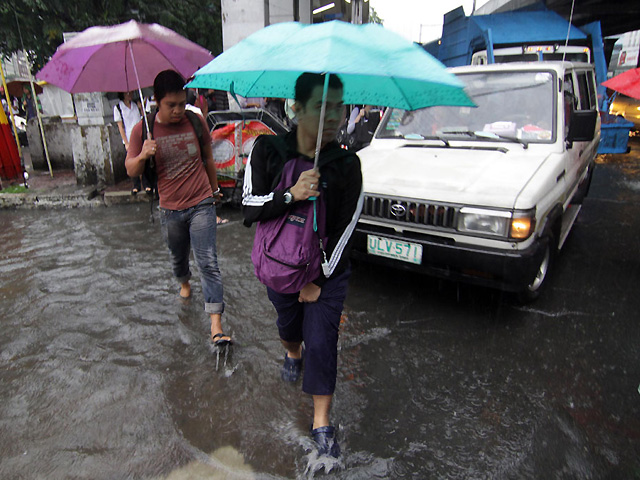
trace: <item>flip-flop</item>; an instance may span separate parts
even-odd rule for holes
[[[137,195],[138,191],[138,189],[134,188],[131,191],[131,195]]]
[[[229,221],[228,219],[224,219],[221,218],[217,219],[217,225],[222,225],[228,223]]]
[[[214,335],[212,335],[211,339],[213,343],[215,346],[219,347],[232,344],[232,341],[230,336],[224,333],[218,333]],[[227,339],[222,337],[230,337]]]

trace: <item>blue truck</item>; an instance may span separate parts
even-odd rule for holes
[[[602,114],[602,136],[598,153],[626,153],[629,128],[633,125],[621,118],[607,114],[608,98],[605,87],[600,84],[607,79],[607,63],[605,58],[600,21],[577,27],[572,25],[562,17],[541,4],[535,4],[516,11],[479,15],[466,16],[461,6],[445,14],[441,39],[422,46],[447,67],[528,61],[556,61],[561,60],[591,63],[595,69],[599,110]]]

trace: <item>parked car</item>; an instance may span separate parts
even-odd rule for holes
[[[466,90],[478,107],[432,107],[413,112],[391,109],[386,112],[370,145],[359,152],[363,169],[364,207],[355,232],[353,256],[358,259],[456,280],[489,286],[517,293],[521,301],[529,301],[538,297],[549,279],[557,252],[562,248],[589,189],[600,133],[594,68],[588,63],[532,62],[460,67],[451,69],[466,85]]]
[[[609,113],[613,115],[621,115],[627,120],[634,123],[634,130],[640,130],[640,100],[628,97],[618,93],[610,106]]]

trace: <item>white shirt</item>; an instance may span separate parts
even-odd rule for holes
[[[124,102],[120,100],[118,104],[114,107],[114,121],[117,122],[122,121],[125,130],[125,134],[128,142],[129,141],[132,129],[142,118],[139,111],[138,107],[132,100],[130,109]],[[118,109],[118,105],[122,111],[122,115],[121,117],[120,112]]]

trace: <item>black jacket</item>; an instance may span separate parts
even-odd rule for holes
[[[331,142],[322,149],[319,157],[320,187],[326,206],[326,232],[328,239],[325,249],[331,272],[328,277],[322,276],[313,282],[321,286],[330,278],[341,273],[347,267],[351,236],[355,228],[362,206],[362,179],[360,161],[357,155],[341,148],[337,142]],[[290,159],[302,156],[297,151],[296,129],[284,135],[278,136],[262,135],[256,141],[246,167],[243,191],[243,205],[244,225],[249,226],[255,222],[285,215],[289,208],[284,202],[284,189],[274,190],[279,182],[284,164]]]

